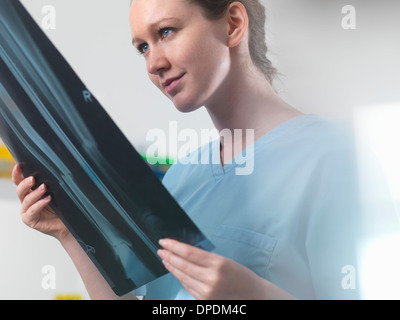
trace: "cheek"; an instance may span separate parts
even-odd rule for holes
[[[229,60],[229,50],[224,46],[212,39],[205,37],[207,38],[199,39],[181,48],[183,50],[176,51],[174,55],[175,60],[184,68],[199,82],[208,83],[212,82],[215,77],[219,78],[223,74],[227,71],[227,63]]]
[[[221,28],[215,27],[210,27],[208,24],[204,26],[200,25],[197,29],[193,28],[179,39],[179,46],[174,44],[174,49],[173,56],[175,61],[183,64],[181,65],[187,67],[192,66],[201,69],[206,68],[209,66],[215,68],[225,53],[227,47],[224,43]]]

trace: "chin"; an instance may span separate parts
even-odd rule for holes
[[[188,106],[184,107],[176,106],[176,109],[182,113],[189,113],[193,112],[197,110],[202,107],[198,107]]]
[[[198,103],[182,100],[184,99],[178,99],[180,98],[176,97],[171,101],[174,103],[176,109],[181,112],[184,113],[189,113],[197,110],[201,108],[202,106],[203,105]]]

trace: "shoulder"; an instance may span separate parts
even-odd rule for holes
[[[345,177],[350,178],[355,181],[357,173],[357,150],[355,136],[351,126],[338,120],[326,118],[317,115],[314,120],[300,132],[298,134],[297,144],[304,149],[303,156],[313,162],[317,171],[322,175],[329,177],[333,180],[339,179],[339,177]]]
[[[354,136],[351,127],[341,121],[317,115],[308,115],[299,120],[292,133],[290,139],[297,143],[300,143],[326,151],[335,151],[336,148],[341,148],[354,146]]]
[[[282,164],[304,166],[316,164],[322,161],[331,163],[340,160],[354,161],[356,148],[354,136],[352,128],[344,122],[316,115],[305,115],[290,120],[273,130],[260,140],[256,145],[256,157],[267,163],[275,160]]]

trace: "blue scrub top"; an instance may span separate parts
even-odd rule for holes
[[[346,270],[358,270],[357,245],[363,235],[357,180],[354,148],[348,133],[335,123],[314,115],[304,115],[287,121],[266,134],[246,150],[247,164],[236,156],[233,162],[222,167],[220,159],[220,141],[216,140],[194,152],[185,159],[174,164],[166,174],[163,183],[176,200],[215,246],[214,252],[236,261],[300,299],[359,299],[358,283],[354,286],[348,281],[357,281],[352,277],[346,278]],[[177,299],[194,299],[172,274],[168,274],[146,285],[146,299],[172,300]],[[238,169],[251,169],[251,162],[253,167],[249,174],[239,174]]]

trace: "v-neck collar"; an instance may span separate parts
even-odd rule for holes
[[[238,154],[234,156],[232,160],[222,166],[220,151],[220,138],[217,139],[211,142],[210,158],[211,170],[216,182],[220,181],[223,178],[230,172],[238,166],[238,165],[236,160],[240,153],[241,155],[246,154],[246,157],[250,157],[254,155],[260,147],[264,146],[283,134],[288,134],[297,128],[308,119],[315,119],[319,116],[312,114],[308,114],[304,115],[298,116],[288,120],[277,126],[255,141],[251,146],[253,149],[253,155],[247,155],[246,153],[249,149],[250,146],[243,150]]]

